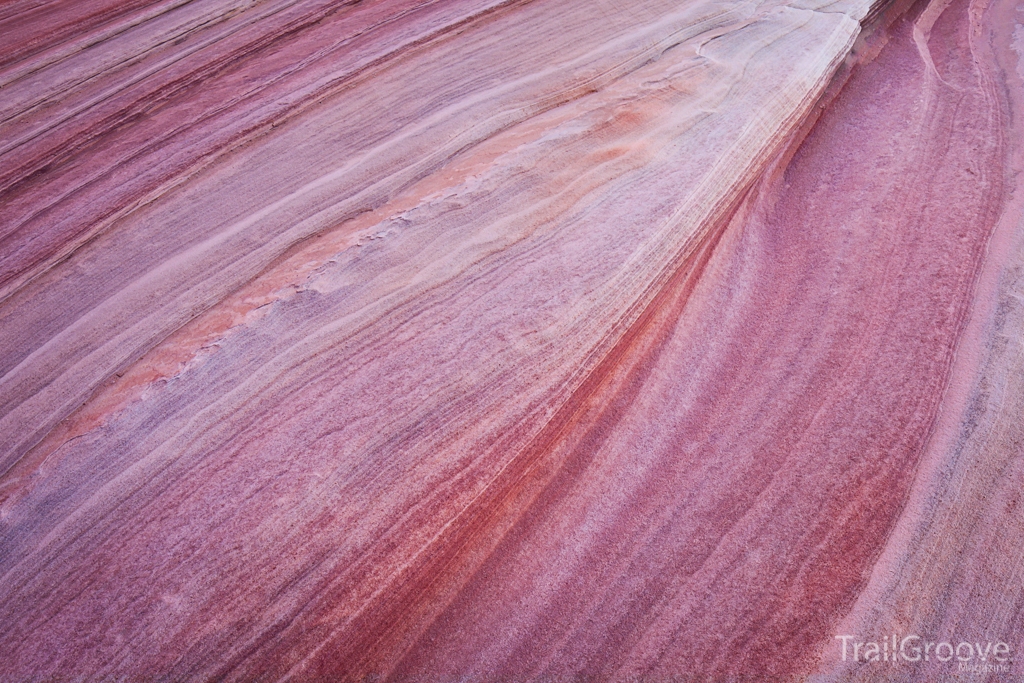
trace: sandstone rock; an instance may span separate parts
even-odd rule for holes
[[[906,2],[474,0],[55,2],[40,6],[21,0],[0,10],[5,47],[0,77],[0,678],[14,680],[400,680],[939,680],[956,662],[842,662],[836,634],[877,641],[888,633],[1022,646],[1018,492],[1020,481],[1022,196],[1022,17],[1011,0]]]

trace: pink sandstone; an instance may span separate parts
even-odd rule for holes
[[[1014,654],[1024,647],[1021,530],[1024,273],[1024,11],[1011,0],[694,0],[532,0],[33,2],[15,0],[0,9],[0,510],[0,680],[590,681],[939,680],[961,674],[955,662],[843,661],[837,634],[863,641],[915,634],[936,640],[998,641]],[[1014,658],[980,678],[1014,680]]]

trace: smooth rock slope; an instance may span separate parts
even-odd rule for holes
[[[969,673],[980,680],[1013,680],[1024,642],[1021,531],[1024,214],[1024,11],[1011,0],[856,1],[458,0],[80,2],[14,0],[0,9],[0,437],[0,680],[562,681],[940,680]],[[934,641],[1002,642],[1011,656],[924,661],[843,659],[838,634],[869,642],[915,634]]]

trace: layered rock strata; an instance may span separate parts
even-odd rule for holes
[[[0,9],[0,199],[0,676],[12,680],[801,680],[937,680],[954,664],[841,661],[835,634],[873,640],[894,633],[1022,645],[1017,538],[1021,443],[1022,92],[1023,17],[1011,0],[880,2],[385,0],[358,2],[21,2]]]

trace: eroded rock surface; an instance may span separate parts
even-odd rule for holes
[[[1021,616],[1022,351],[1024,16],[1012,0],[877,2],[455,0],[68,2],[13,1],[0,16],[0,473],[0,678],[15,680],[267,680],[526,681],[938,680],[957,671],[957,662],[842,662],[836,634],[874,640],[893,634],[1024,646]]]

